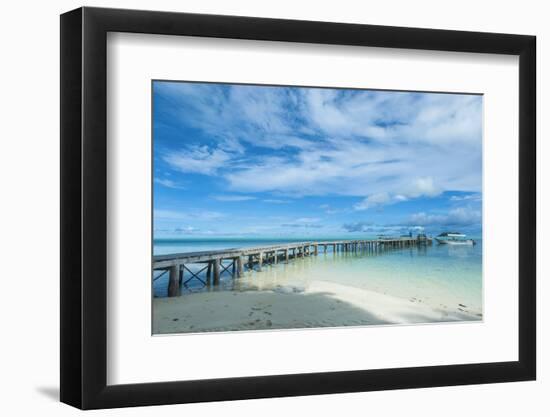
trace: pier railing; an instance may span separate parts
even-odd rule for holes
[[[221,273],[228,272],[232,277],[237,278],[243,275],[245,264],[249,270],[261,271],[265,264],[275,264],[309,256],[317,256],[320,252],[327,253],[327,249],[332,249],[332,253],[363,252],[378,251],[393,248],[402,248],[419,245],[432,244],[432,239],[423,237],[424,238],[401,237],[403,238],[381,238],[373,240],[342,240],[330,241],[296,242],[284,244],[255,247],[204,251],[165,255],[158,255],[153,257],[153,271],[162,271],[162,273],[153,278],[155,280],[169,272],[167,293],[169,297],[181,295],[181,288],[193,279],[197,279],[206,286],[219,285]],[[200,270],[194,272],[189,268],[190,264],[204,264]],[[204,276],[199,275],[204,272]]]

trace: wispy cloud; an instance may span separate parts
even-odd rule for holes
[[[419,212],[411,215],[398,224],[378,224],[368,221],[361,221],[345,223],[341,226],[343,230],[352,233],[356,232],[369,233],[407,233],[410,231],[418,232],[427,229],[435,230],[444,227],[466,227],[479,226],[481,222],[481,212],[470,208],[462,207],[452,209],[444,213],[435,213]]]
[[[469,201],[473,201],[478,202],[476,201],[481,201],[482,197],[481,198],[481,193],[473,193],[475,194],[457,195],[452,195],[449,199],[450,201],[457,202]]]
[[[245,201],[254,200],[257,198],[253,196],[239,195],[215,195],[217,196],[212,196],[212,198],[218,201],[229,202],[240,202]]]
[[[184,173],[197,173],[207,175],[215,175],[225,164],[231,160],[231,155],[220,149],[211,149],[207,146],[201,146],[199,147],[192,147],[164,155],[163,159],[173,168]]]
[[[372,194],[371,195],[363,199],[361,202],[357,203],[353,206],[355,210],[365,210],[381,205],[385,205],[396,201],[393,196],[386,192],[382,192],[378,193]]]
[[[289,200],[275,199],[263,199],[262,201],[267,203],[276,204],[288,204],[289,202]]]
[[[183,184],[193,190],[189,195],[211,196],[205,204],[206,210],[198,208],[174,215],[172,220],[189,219],[194,215],[213,218],[226,210],[242,213],[247,205],[221,203],[255,201],[264,219],[277,212],[287,212],[285,204],[292,204],[297,218],[315,214],[327,217],[321,221],[309,222],[281,219],[269,227],[275,232],[278,227],[303,228],[311,227],[340,228],[347,219],[349,228],[375,226],[355,225],[367,216],[375,218],[396,211],[396,207],[381,211],[384,206],[401,204],[411,210],[390,221],[406,228],[427,225],[465,224],[476,219],[475,210],[456,207],[466,204],[476,207],[481,199],[481,173],[482,97],[471,95],[331,89],[158,82],[154,83],[155,105],[162,121],[155,123],[155,150],[163,175],[155,180],[161,188],[175,188]],[[438,201],[441,207],[424,205],[427,200]],[[449,206],[457,210],[466,210],[469,214],[445,211]],[[166,200],[160,199],[159,206],[164,209]],[[327,200],[326,208],[320,205]]]
[[[172,210],[158,209],[154,209],[154,215],[155,219],[170,220],[186,220],[191,219],[210,220],[219,219],[225,216],[223,213],[212,211],[192,211],[194,212]]]
[[[321,224],[301,223],[285,223],[280,225],[283,227],[297,228],[312,229],[319,229],[324,227],[325,226]]]
[[[423,227],[413,227],[405,225],[383,225],[377,224],[370,222],[358,221],[360,222],[346,223],[342,225],[342,229],[347,232],[354,233],[360,232],[363,233],[372,233],[383,234],[394,233],[399,234],[411,231],[415,231],[417,232],[423,230]]]
[[[322,220],[320,218],[312,217],[301,217],[290,223],[285,223],[281,224],[282,227],[299,228],[312,228],[316,229],[325,227],[323,226],[325,225],[318,223]]]
[[[361,197],[366,200],[356,206],[359,210],[379,204],[381,192],[389,194],[386,203],[399,202],[402,197],[432,196],[444,191],[479,191],[481,167],[481,96],[319,89],[299,89],[272,87],[234,86],[175,83],[160,84],[156,88],[168,95],[179,105],[181,122],[190,124],[210,138],[210,145],[181,146],[180,151],[165,156],[164,160],[175,169],[185,172],[219,176],[235,192],[278,192],[282,194],[305,196],[332,193]],[[256,152],[263,148],[270,152]]]
[[[191,226],[185,226],[183,227],[178,227],[174,229],[174,232],[178,233],[187,234],[195,234],[199,232],[201,230]]]
[[[156,178],[155,177],[154,182],[168,188],[179,189],[185,189],[185,187],[169,179]]]
[[[327,214],[329,215],[333,215],[338,213],[342,213],[348,210],[346,209],[340,209],[334,208],[329,204],[322,204],[318,207],[321,209]]]
[[[422,212],[416,213],[410,216],[406,223],[410,225],[427,226],[472,226],[481,223],[481,211],[468,208],[461,207],[450,210],[448,213],[442,214],[437,214]]]
[[[406,201],[412,198],[425,197],[434,197],[440,194],[441,190],[435,185],[432,177],[424,177],[422,178],[417,178],[405,187],[398,193],[393,193],[383,192],[372,194],[368,196],[358,203],[354,205],[354,210],[366,210],[370,208]]]

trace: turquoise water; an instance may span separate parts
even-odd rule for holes
[[[435,307],[456,307],[460,304],[467,306],[468,310],[482,313],[482,255],[483,247],[481,239],[476,239],[477,244],[473,246],[432,245],[388,250],[380,252],[340,253],[333,254],[330,247],[325,255],[320,248],[320,255],[292,260],[287,264],[281,262],[277,265],[265,266],[261,272],[246,270],[243,278],[233,279],[229,273],[222,274],[220,290],[241,290],[268,289],[280,287],[305,287],[314,280],[322,280],[374,291],[398,297],[419,300]],[[296,241],[326,240],[309,238],[293,240],[283,239],[208,239],[154,240],[154,254],[181,253],[206,250],[261,246]],[[156,297],[166,296],[167,274],[154,281],[154,292]],[[197,280],[192,279],[185,290],[191,292],[209,290]],[[197,265],[189,268],[196,271],[203,266]]]

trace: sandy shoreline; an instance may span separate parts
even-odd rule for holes
[[[189,294],[174,298],[153,298],[153,334],[246,330],[287,329],[323,327],[332,327],[465,321],[478,321],[482,319],[480,312],[470,311],[466,305],[432,307],[415,298],[406,299],[325,281],[314,281],[304,288],[290,286],[258,291],[217,291]]]

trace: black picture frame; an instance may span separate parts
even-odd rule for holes
[[[532,380],[536,378],[536,63],[536,38],[531,36],[349,24],[227,16],[95,8],[84,7],[61,15],[61,342],[61,401],[81,409],[89,409],[275,397]],[[119,385],[107,386],[107,273],[107,180],[106,41],[108,32],[120,32],[328,44],[514,55],[519,56],[519,313],[519,361],[505,362],[298,374]]]

